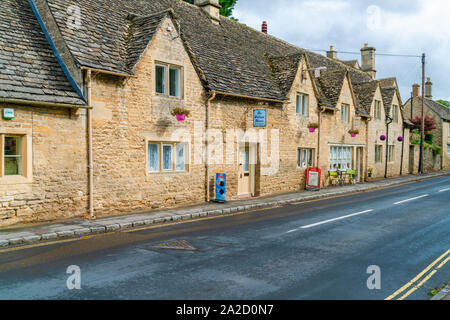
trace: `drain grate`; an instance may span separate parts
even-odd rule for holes
[[[187,241],[185,240],[175,240],[173,241],[167,242],[156,245],[151,247],[152,248],[164,249],[181,250],[186,250],[195,251],[198,249],[195,247]]]

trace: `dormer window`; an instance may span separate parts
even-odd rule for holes
[[[398,115],[399,111],[398,106],[394,105],[392,108],[392,115],[393,121],[394,123],[398,123]]]
[[[306,94],[298,93],[296,99],[296,114],[299,115],[304,116],[308,116],[309,114],[309,96]]]
[[[380,120],[381,118],[381,102],[376,100],[374,103],[374,118]]]
[[[157,94],[164,95],[172,97],[181,98],[182,96],[182,68],[178,66],[160,63],[155,64],[155,90]]]
[[[344,123],[348,123],[349,121],[349,112],[350,106],[346,104],[342,104],[341,107],[341,121]]]

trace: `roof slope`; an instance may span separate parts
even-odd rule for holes
[[[198,7],[179,0],[154,0],[150,1],[138,0],[47,0],[50,8],[58,24],[62,34],[77,61],[82,65],[122,73],[133,73],[132,67],[138,56],[137,52],[145,45],[144,37],[135,40],[133,50],[129,51],[130,25],[127,18],[130,14],[142,17],[146,17],[165,10],[173,9],[175,19],[180,25],[182,36],[191,50],[191,57],[195,57],[195,65],[205,77],[204,86],[209,90],[253,97],[285,100],[288,86],[295,75],[290,73],[296,72],[297,58],[302,54],[306,54],[312,68],[327,66],[327,71],[348,70],[352,81],[361,82],[372,80],[370,76],[339,61],[297,47],[274,37],[267,35],[224,17],[220,17],[220,25],[213,24],[208,16]],[[67,19],[66,7],[72,4],[78,5],[81,10],[81,28],[77,30],[69,29],[66,23]],[[152,33],[157,22],[157,18],[153,21],[142,22],[141,28],[146,28]],[[275,57],[286,57],[290,60],[285,62]],[[272,66],[269,62],[268,57],[274,60]]]
[[[425,104],[442,118],[443,120],[450,121],[450,108],[447,107],[431,99],[425,98]],[[421,98],[419,98],[420,103],[421,102]]]
[[[75,90],[70,84],[57,61],[45,36],[33,13],[27,0],[0,0],[0,97],[2,98],[77,105],[85,105],[84,101],[79,97]]]
[[[372,104],[376,90],[378,87],[378,82],[376,81],[371,81],[369,82],[354,84],[353,86],[355,93],[355,94],[358,99],[360,103],[360,105],[369,115],[370,113]]]

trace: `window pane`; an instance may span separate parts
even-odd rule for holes
[[[176,68],[170,68],[169,75],[170,73],[170,96],[180,97],[180,70]]]
[[[180,171],[184,171],[186,169],[185,164],[186,155],[185,154],[185,144],[177,144],[175,148],[177,150],[175,151],[176,157],[175,161],[176,163],[176,170]]]
[[[311,166],[313,166],[313,151],[311,148],[308,153],[308,164]]]
[[[297,166],[298,168],[301,167],[301,149],[297,149]]]
[[[249,171],[249,151],[250,150],[246,149],[244,155],[244,171]]]
[[[159,145],[157,144],[149,144],[148,147],[148,161],[149,169],[148,167],[149,172],[157,172],[160,170],[159,159]]]
[[[162,66],[156,66],[156,72],[155,70],[156,80],[155,78],[156,86],[156,92],[159,93],[164,94],[166,93],[165,86],[165,70],[166,68]]]
[[[163,170],[172,170],[172,146],[170,145],[163,145]]]
[[[302,104],[302,115],[306,115],[305,116],[308,114],[307,109],[308,100],[308,96],[304,95],[303,97]]]
[[[301,95],[297,95],[296,104],[296,113],[299,114],[300,114],[300,107]]]

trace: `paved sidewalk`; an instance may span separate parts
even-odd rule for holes
[[[431,299],[432,300],[445,300],[450,301],[450,284],[449,284],[444,288]]]
[[[156,210],[146,213],[99,218],[95,220],[81,220],[27,226],[18,228],[12,228],[0,231],[0,247],[19,246],[44,241],[71,238],[126,229],[191,219],[197,219],[202,217],[223,215],[250,210],[280,206],[291,203],[314,200],[329,197],[373,190],[432,178],[441,176],[450,175],[450,171],[439,172],[421,175],[411,175],[389,179],[379,180],[360,184],[326,188],[318,192],[302,191],[252,199],[228,202],[224,204],[208,203],[193,206],[163,210]]]

